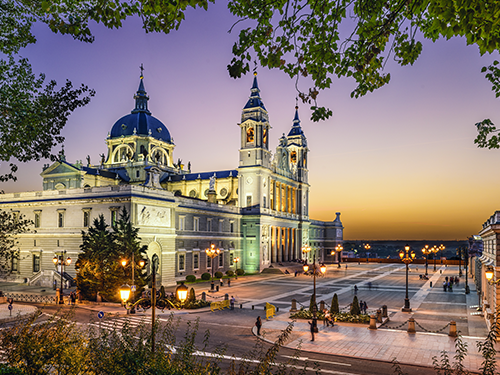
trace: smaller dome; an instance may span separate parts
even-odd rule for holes
[[[111,130],[110,138],[118,138],[124,136],[138,135],[139,136],[149,136],[162,141],[170,143],[172,142],[170,133],[163,123],[159,120],[151,115],[144,112],[135,112],[122,117],[114,124]]]

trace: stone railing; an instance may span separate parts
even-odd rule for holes
[[[29,302],[36,303],[55,304],[55,300],[56,300],[55,296],[45,295],[26,294],[22,293],[18,293],[4,292],[3,295],[8,298],[13,298],[14,302]]]

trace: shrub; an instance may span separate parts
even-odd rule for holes
[[[232,270],[228,270],[227,272],[226,270],[226,275],[230,277],[234,276],[234,272]]]
[[[209,280],[210,280],[211,276],[211,274],[207,272],[206,272],[201,275],[201,279],[206,281]]]
[[[240,276],[244,275],[245,273],[243,269],[237,269],[236,272],[237,275]]]
[[[337,314],[340,312],[338,298],[337,294],[335,293],[332,299],[330,313],[333,314]]]
[[[313,294],[312,294],[310,299],[310,303],[309,310],[311,312],[313,312],[314,307],[318,312],[317,308],[315,295]]]
[[[187,275],[186,277],[186,281],[191,283],[195,282],[197,278],[196,277],[195,275]]]
[[[223,277],[223,273],[219,271],[215,272],[215,277],[217,278],[221,278]]]
[[[196,297],[194,288],[190,288],[187,300],[188,303],[191,303],[196,301]]]
[[[354,297],[350,310],[350,314],[353,315],[360,315],[360,308],[357,296],[354,296]]]

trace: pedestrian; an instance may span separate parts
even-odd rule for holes
[[[346,263],[345,268],[347,271],[348,266]]]
[[[445,280],[448,284],[449,278],[448,280],[448,276],[447,277],[446,275]]]
[[[311,337],[311,341],[315,341],[314,338],[314,326],[312,322],[308,321],[308,322],[310,326]]]
[[[458,287],[459,281],[459,279],[457,275],[455,278],[455,285],[456,283]]]
[[[454,277],[450,277],[450,282],[449,280],[450,286],[453,286],[454,281]]]
[[[75,305],[76,299],[76,295],[74,291],[72,293],[71,291],[70,297],[71,305]]]
[[[447,290],[447,282],[445,281],[443,281],[443,288],[446,293]]]
[[[262,326],[262,322],[260,316],[258,316],[256,321],[255,325],[257,328],[257,336],[260,336],[260,330]]]
[[[369,283],[368,281],[368,286],[371,291],[372,284],[371,280]]]
[[[367,313],[367,305],[366,301],[363,301],[362,309],[364,314],[366,315]]]
[[[330,314],[328,310],[326,309],[323,310],[324,316],[323,325],[327,327],[328,327],[330,318]]]
[[[234,296],[231,296],[230,303],[230,309],[233,310],[234,310],[235,299]]]
[[[220,287],[224,286],[223,285],[223,280],[224,279],[220,278]]]
[[[354,287],[354,293],[356,296],[358,289],[357,285],[356,284]]]

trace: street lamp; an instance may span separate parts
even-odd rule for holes
[[[239,257],[235,257],[234,260],[233,260],[236,265],[235,266],[235,279],[239,278],[238,277],[238,273],[237,275],[238,268],[237,265],[240,260],[240,258]]]
[[[317,323],[317,317],[316,310],[317,310],[316,303],[316,276],[323,276],[326,271],[326,267],[323,263],[318,268],[315,261],[315,252],[313,258],[313,262],[311,271],[313,278],[313,298],[314,304],[312,308],[313,310],[313,314],[312,323],[314,332],[318,332]],[[311,250],[310,246],[304,245],[302,248],[303,253],[308,254]],[[309,270],[309,266],[307,262],[303,265],[303,269],[306,274]]]
[[[438,248],[440,251],[444,251],[445,249],[445,247],[442,243]],[[441,263],[442,265],[442,262]]]
[[[415,258],[415,254],[412,250],[410,254],[410,248],[408,244],[407,246],[406,244],[404,252],[402,249],[399,253],[402,262],[404,262],[406,266],[406,294],[405,299],[404,306],[402,309],[403,312],[411,312],[410,303],[408,293],[408,279],[409,263],[411,263]]]
[[[365,244],[364,249],[365,247],[366,255],[366,260],[368,264],[369,261],[368,256],[369,252],[368,252],[371,248],[372,247],[368,244]]]
[[[436,271],[436,255],[439,250],[440,249],[436,247],[438,246],[433,246],[431,249],[431,250],[433,253],[434,267],[434,271]]]
[[[131,289],[129,285],[125,284],[120,287],[120,296],[124,305],[126,306],[126,305],[131,293]],[[129,311],[127,308],[127,315]]]
[[[184,283],[185,282],[181,281],[181,285],[178,286],[176,290],[177,297],[180,302],[181,302],[181,305],[183,305],[187,298],[188,291],[188,287],[184,285]]]
[[[425,261],[426,259],[425,266],[425,276],[428,276],[428,256],[432,251],[433,250],[429,248],[429,245],[425,245],[422,249],[423,254],[426,256]]]
[[[64,304],[63,295],[63,281],[64,269],[65,265],[69,266],[71,263],[71,259],[69,256],[65,261],[64,259],[64,255],[66,252],[65,250],[60,256],[56,255],[54,256],[53,261],[53,262],[57,269],[58,264],[61,266],[60,277],[61,282],[59,304]]]
[[[218,256],[220,253],[220,249],[216,248],[214,244],[211,244],[210,248],[207,248],[206,251],[207,256],[211,258],[212,277],[211,284],[211,290],[209,291],[213,292],[215,291],[214,282],[214,258]]]
[[[132,296],[132,307],[130,310],[130,314],[135,314],[135,308],[134,304],[135,300],[135,295],[136,289],[134,280],[135,278],[135,270],[137,266],[134,260],[134,252],[132,252],[132,260],[130,264],[132,271],[131,279],[132,283],[132,290],[131,288]],[[127,260],[122,258],[121,262],[121,266],[122,265],[124,269],[127,265]],[[140,268],[143,268],[145,264],[145,260],[141,259],[138,264]],[[127,313],[128,315],[129,311],[127,308]]]
[[[339,255],[338,257],[339,259],[338,264],[338,268],[341,268],[341,261],[343,246],[340,244],[338,244],[335,249]]]

